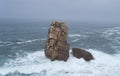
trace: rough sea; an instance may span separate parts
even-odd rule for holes
[[[47,36],[48,30],[50,26],[51,21],[37,21],[17,20],[1,20],[0,23],[0,76],[120,76],[120,24],[118,23],[112,23],[92,22],[78,22],[66,21],[67,25],[69,29],[68,39],[68,43],[71,45],[71,49],[74,47],[76,47],[84,49],[92,53],[95,58],[96,59],[89,62],[84,61],[84,59],[78,59],[72,56],[71,51],[70,49],[70,56],[67,62],[61,61],[53,61],[53,62],[46,58],[44,54],[44,48]]]

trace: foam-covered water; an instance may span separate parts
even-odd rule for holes
[[[80,76],[78,75],[85,76],[103,76],[119,76],[120,74],[119,69],[120,71],[120,63],[119,58],[120,60],[120,55],[109,55],[102,52],[91,49],[85,49],[92,53],[95,58],[96,59],[89,62],[87,62],[82,59],[78,59],[72,56],[71,52],[70,55],[70,56],[67,62],[61,61],[56,61],[52,62],[44,56],[44,54],[43,50],[37,51],[33,53],[29,53],[24,57],[19,57],[14,60],[9,60],[4,66],[0,68],[0,71],[1,75],[15,75],[22,76],[22,74],[30,76],[28,75],[30,74],[34,76],[41,76],[39,75],[46,76],[64,76],[68,75],[71,76],[76,76],[74,75]]]
[[[0,76],[120,76],[120,60],[119,62],[120,56],[120,25],[112,24],[90,23],[72,23],[68,23],[69,30],[68,41],[71,46],[71,50],[73,46],[74,47],[77,47],[82,48],[92,53],[95,59],[89,62],[87,62],[83,59],[78,59],[72,56],[71,51],[70,49],[70,56],[67,62],[61,61],[53,61],[53,62],[46,58],[44,54],[44,47],[47,36],[48,29],[50,24],[51,23],[42,21],[40,22],[32,22],[26,21],[28,22],[22,21],[9,21],[7,22],[0,22],[0,72]]]

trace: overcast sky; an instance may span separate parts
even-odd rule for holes
[[[9,19],[55,19],[72,20],[98,20],[115,21],[120,21],[120,0],[0,0],[0,18]]]

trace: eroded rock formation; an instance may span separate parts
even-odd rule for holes
[[[73,48],[72,50],[73,56],[75,56],[77,58],[84,58],[84,60],[89,61],[93,59],[94,59],[94,58],[91,53],[82,49],[77,48]]]
[[[67,43],[68,29],[65,23],[66,22],[61,22],[53,21],[51,24],[51,25],[48,31],[48,36],[45,47],[45,53],[46,57],[51,59],[52,60],[62,60],[67,61],[68,57],[69,57],[69,53],[70,45]]]

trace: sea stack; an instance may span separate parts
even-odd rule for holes
[[[45,56],[53,61],[54,60],[60,60],[67,61],[68,57],[69,57],[69,53],[70,45],[67,43],[68,29],[65,22],[63,22],[53,21],[51,24],[50,28],[48,30],[48,36],[45,46]]]

